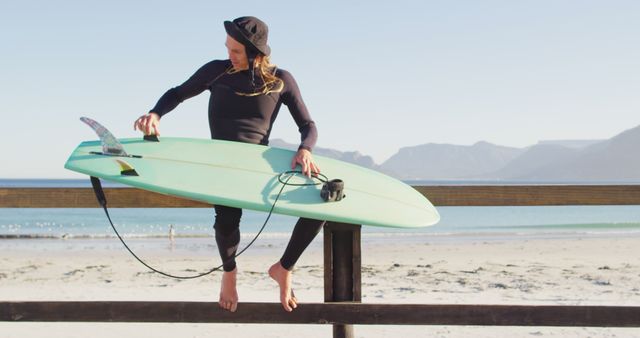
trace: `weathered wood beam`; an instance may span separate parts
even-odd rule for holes
[[[475,185],[463,186],[451,185],[449,186],[414,186],[414,188],[427,197],[437,206],[533,206],[556,205],[640,205],[640,185]],[[99,206],[91,188],[0,188],[0,208],[94,208]],[[133,188],[104,188],[110,207],[143,208],[165,208],[169,207],[192,208],[210,207],[205,203],[192,201]]]
[[[0,188],[0,207],[11,208],[100,208],[92,188]],[[208,204],[133,188],[103,188],[110,208],[166,208],[170,207],[181,208],[200,208],[212,206]]]
[[[417,325],[474,325],[497,326],[562,326],[585,327],[640,327],[640,307],[624,306],[496,305],[434,305],[400,304],[324,303],[302,304],[292,313],[285,312],[280,303],[240,303],[236,314],[221,310],[215,302],[151,302],[117,301],[11,302],[0,302],[0,322],[131,322],[232,323],[296,324]]]
[[[361,302],[361,225],[357,225],[341,223],[327,222],[324,228],[324,278],[325,302]],[[353,325],[346,324],[335,324],[333,327],[333,338],[350,338],[355,337]]]
[[[435,206],[534,206],[557,205],[640,205],[640,185],[504,185],[500,186],[494,185],[479,186],[471,185],[467,186],[414,186],[414,188],[430,199]]]

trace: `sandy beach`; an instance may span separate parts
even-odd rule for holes
[[[611,305],[640,305],[640,238],[635,237],[536,239],[441,241],[395,241],[391,238],[363,240],[363,303],[528,304]],[[134,300],[217,301],[220,274],[189,281],[174,280],[149,272],[114,241],[80,240],[66,240],[67,250],[39,249],[36,241],[6,240],[0,262],[0,300]],[[282,337],[295,332],[298,337],[331,337],[331,326],[313,325],[163,324],[53,323],[0,323],[0,337],[42,337],[45,331],[47,337],[135,337],[143,330],[152,337]],[[394,337],[402,334],[424,337],[640,337],[640,330],[611,328],[486,327],[418,326],[355,326],[356,337]],[[239,259],[239,301],[264,302],[278,302],[277,285],[265,274],[269,265],[280,257],[282,244],[268,244],[249,251]],[[323,302],[323,268],[321,242],[316,240],[298,263],[294,275],[294,287],[301,302]],[[166,250],[152,251],[149,262],[171,272],[182,273],[207,270],[216,260],[205,255]]]

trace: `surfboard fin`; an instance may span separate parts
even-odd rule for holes
[[[139,176],[139,175],[135,169],[128,163],[123,160],[119,159],[115,159],[115,160],[118,164],[120,167],[121,171],[121,175],[126,176]]]
[[[129,155],[125,151],[123,147],[113,135],[103,126],[97,122],[89,118],[85,117],[81,117],[80,120],[91,127],[96,133],[100,139],[102,145],[103,153],[108,155],[123,156],[128,157]]]

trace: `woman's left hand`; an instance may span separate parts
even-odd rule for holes
[[[295,169],[298,164],[301,166],[303,174],[309,177],[316,174],[320,172],[320,168],[315,163],[312,156],[311,152],[305,149],[301,148],[297,152],[292,161],[291,165],[291,169]]]

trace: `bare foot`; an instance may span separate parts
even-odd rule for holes
[[[236,286],[237,268],[232,271],[228,272],[225,271],[222,276],[219,303],[220,307],[234,313],[237,309],[238,301],[238,295]]]
[[[283,306],[286,311],[290,312],[297,307],[297,300],[291,288],[292,280],[292,272],[287,270],[278,262],[271,266],[268,272],[271,278],[275,280],[278,284],[280,288],[280,299]]]

